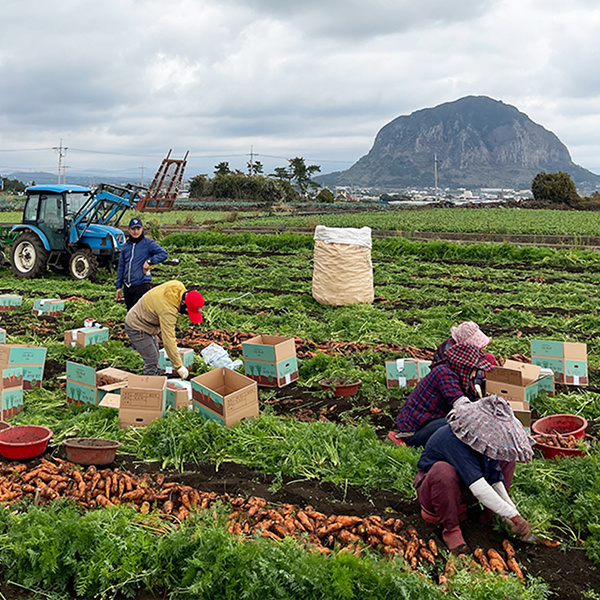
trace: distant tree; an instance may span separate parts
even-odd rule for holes
[[[16,179],[2,178],[2,186],[0,186],[3,191],[7,193],[13,193],[24,192],[26,185],[22,182]]]
[[[261,174],[264,172],[264,168],[261,162],[259,161],[252,162],[248,161],[247,166],[249,176]]]
[[[214,172],[215,176],[226,175],[230,174],[231,172],[230,168],[229,167],[229,163],[225,161],[219,163],[215,166],[215,170]]]
[[[190,181],[189,192],[190,199],[197,199],[209,196],[211,193],[211,186],[209,181],[206,175],[197,175]]]
[[[315,200],[319,202],[329,203],[334,202],[335,198],[335,197],[332,191],[327,188],[322,188],[319,192],[316,197]]]
[[[291,181],[297,188],[301,195],[305,196],[309,188],[314,188],[321,187],[316,182],[312,181],[311,176],[322,169],[317,165],[311,165],[307,166],[304,158],[296,157],[289,160],[289,170],[291,174]]]
[[[291,179],[291,174],[289,170],[287,168],[283,167],[278,167],[274,169],[274,173],[270,176],[283,180],[281,181],[290,181]]]
[[[536,175],[532,183],[532,191],[534,199],[554,203],[564,203],[570,205],[578,203],[580,198],[575,185],[568,173],[560,172],[550,173],[541,172]]]

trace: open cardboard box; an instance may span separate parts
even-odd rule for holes
[[[226,367],[220,367],[192,379],[192,394],[193,408],[206,418],[214,420],[228,427],[233,425],[243,419],[250,417],[257,417],[259,413],[257,382]]]
[[[17,295],[13,294],[0,294],[0,311],[7,311],[16,310],[16,308],[22,305],[22,296]]]
[[[549,394],[554,394],[554,381],[552,376],[541,374],[542,366],[510,360],[506,360],[503,367],[496,366],[490,371],[486,373],[486,393],[504,397],[510,404],[516,407],[529,407],[529,403],[533,400],[544,390]]]
[[[194,353],[193,349],[185,348],[177,348],[177,351],[182,361],[184,367],[188,367],[192,366],[194,362]],[[173,366],[164,349],[164,348],[159,351],[159,362],[158,364],[159,368],[169,374],[173,373]]]
[[[128,379],[131,374],[129,372],[111,367],[96,371],[94,368],[67,360],[66,371],[66,385],[67,401],[79,404],[88,404],[118,408],[120,399],[118,392],[127,385]]]
[[[151,376],[130,374],[126,387],[121,389],[119,413],[120,428],[145,426],[154,420],[163,417],[166,407],[166,394],[167,380],[166,376]]]

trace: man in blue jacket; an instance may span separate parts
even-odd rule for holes
[[[138,218],[133,218],[129,224],[128,231],[129,237],[121,252],[118,267],[116,283],[116,300],[120,301],[124,298],[127,310],[131,309],[145,293],[151,289],[151,267],[167,259],[167,252],[154,240],[144,236],[142,221]]]

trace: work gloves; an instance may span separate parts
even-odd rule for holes
[[[179,373],[180,378],[184,380],[188,378],[189,374],[189,373],[188,369],[184,366],[182,366],[178,369],[177,370],[178,375]]]
[[[517,515],[511,518],[510,521],[511,528],[513,533],[519,537],[524,538],[530,535],[530,525],[521,515]]]

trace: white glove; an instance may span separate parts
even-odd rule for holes
[[[184,365],[177,370],[177,373],[180,375],[181,379],[185,380],[188,378],[189,374],[189,372],[188,370]]]

